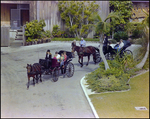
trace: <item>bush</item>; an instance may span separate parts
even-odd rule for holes
[[[25,34],[23,34],[27,37],[27,41],[30,41],[31,39],[40,38],[41,36],[41,32],[45,31],[43,29],[43,27],[47,26],[46,25],[44,20],[40,20],[38,23],[38,20],[34,20],[30,22],[28,22],[26,23]]]
[[[134,39],[143,37],[142,36],[142,31],[136,29],[132,32],[132,36],[130,36]]]
[[[54,25],[53,28],[53,29],[52,33],[53,37],[59,37],[57,38],[63,37],[64,31],[61,31],[58,25]]]
[[[55,41],[73,41],[75,39],[76,41],[80,41],[82,39],[79,38],[54,38],[50,40]],[[93,41],[93,42],[97,41],[98,43],[99,39],[86,38],[83,39],[86,41]]]
[[[118,43],[120,40],[120,39],[127,40],[128,38],[128,34],[126,32],[122,31],[119,31],[115,33],[114,36],[114,41],[115,39]]]
[[[91,90],[100,93],[98,92],[113,91],[118,91],[125,90],[129,89],[128,80],[131,76],[135,74],[135,71],[137,71],[136,67],[135,69],[136,62],[127,55],[125,57],[121,58],[117,55],[113,61],[109,60],[107,61],[110,68],[110,69],[105,70],[105,67],[104,62],[102,62],[99,64],[99,68],[89,74],[86,75],[85,80],[86,80],[88,85],[90,85],[87,87],[91,89]]]

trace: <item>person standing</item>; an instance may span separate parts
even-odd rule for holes
[[[83,38],[82,36],[80,43],[79,43],[81,47],[85,47],[86,46],[86,42]]]
[[[108,39],[106,34],[104,34],[103,47],[103,51],[104,55],[107,50],[108,43]]]

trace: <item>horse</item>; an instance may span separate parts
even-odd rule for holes
[[[78,55],[78,61],[81,65],[82,68],[83,64],[83,57],[88,56],[88,60],[86,65],[87,67],[90,59],[90,55],[92,54],[93,55],[93,59],[96,59],[96,54],[95,56],[97,50],[99,53],[99,49],[95,47],[92,46],[82,47],[74,45],[72,47],[72,52],[75,52],[76,51]],[[80,61],[81,58],[81,63]],[[95,63],[96,65],[96,62]]]
[[[35,87],[35,82],[34,81],[36,77],[36,83],[38,83],[38,74],[40,74],[40,81],[42,82],[41,76],[42,74],[42,69],[40,64],[38,63],[34,63],[33,65],[29,64],[27,64],[27,68],[26,66],[27,72],[28,82],[27,89],[29,89],[30,77],[33,77],[33,84]]]

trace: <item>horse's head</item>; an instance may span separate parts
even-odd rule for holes
[[[75,52],[76,45],[72,45],[72,52]]]
[[[27,68],[27,73],[31,73],[32,69],[32,65],[31,64],[27,64],[26,70]]]

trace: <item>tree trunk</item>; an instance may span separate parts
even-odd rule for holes
[[[101,34],[100,37],[100,55],[103,61],[105,66],[105,70],[110,69],[104,54],[103,51],[103,34]]]
[[[145,29],[146,38],[148,41],[147,50],[144,57],[140,63],[136,65],[136,68],[143,68],[144,65],[148,57],[149,53],[149,28],[147,26]]]

